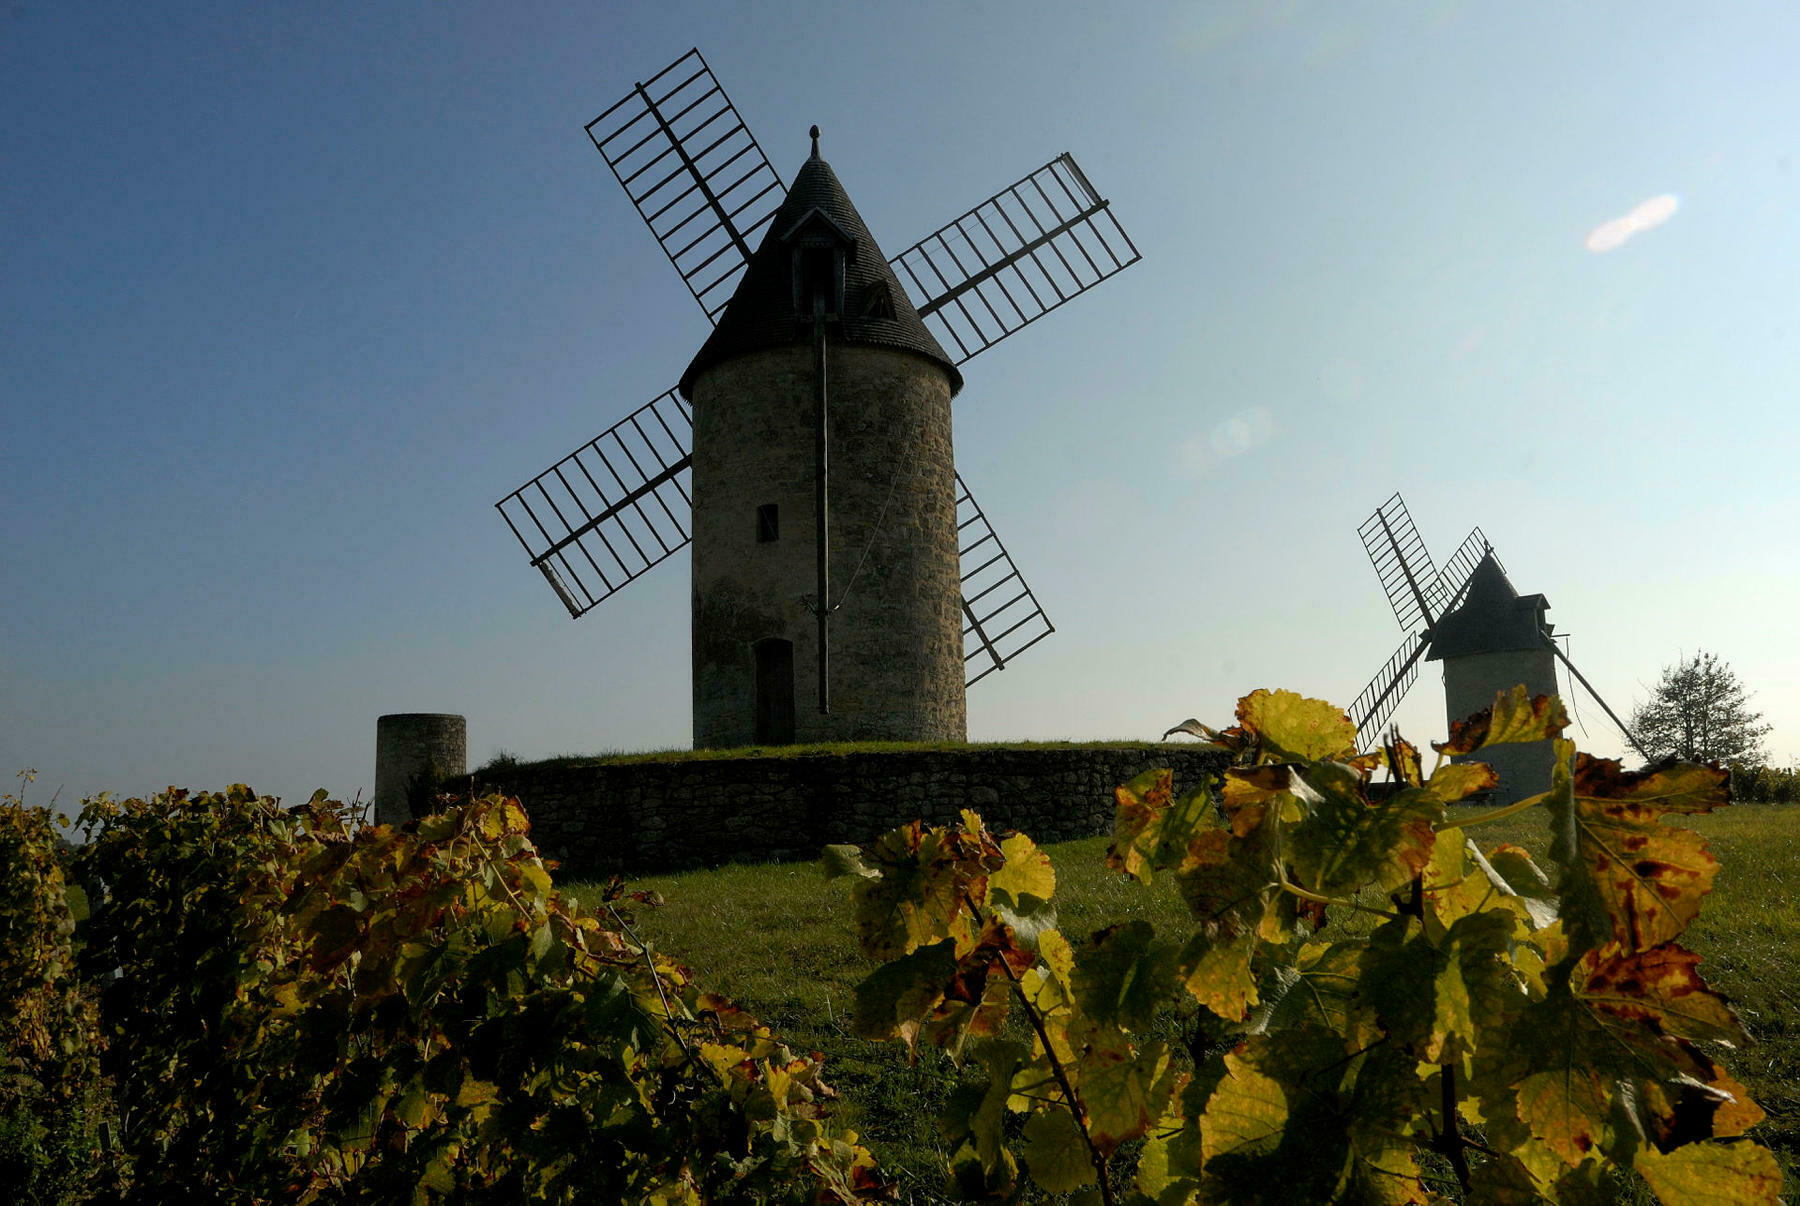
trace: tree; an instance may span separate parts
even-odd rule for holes
[[[1750,692],[1719,656],[1701,651],[1665,668],[1650,700],[1633,708],[1632,726],[1646,751],[1660,758],[1672,755],[1688,761],[1728,763],[1759,763],[1767,759],[1763,739],[1772,726],[1761,722],[1762,714],[1749,709]]]

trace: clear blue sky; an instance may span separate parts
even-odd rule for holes
[[[1545,593],[1582,669],[1622,711],[1683,651],[1714,649],[1758,692],[1778,762],[1800,755],[1798,217],[1799,14],[1792,6],[1369,4],[514,4],[42,4],[0,10],[0,489],[0,770],[39,769],[35,798],[244,781],[291,798],[369,788],[377,715],[412,710],[466,713],[472,756],[683,746],[689,738],[687,571],[673,561],[578,623],[568,619],[491,507],[495,499],[674,382],[707,326],[581,130],[586,120],[697,42],[784,178],[805,158],[807,125],[890,255],[1060,151],[1072,151],[1143,250],[1145,261],[971,363],[956,413],[959,462],[1060,631],[970,694],[972,738],[1153,736],[1188,715],[1223,721],[1241,692],[1280,685],[1347,703],[1403,637],[1362,554],[1355,525],[1398,489],[1440,559],[1480,524],[1523,591]],[[1416,739],[1443,728],[1435,666],[1399,714]],[[1587,246],[1603,223],[1640,211],[1667,218],[1606,251]],[[1580,699],[1591,749],[1622,747],[1595,707]]]

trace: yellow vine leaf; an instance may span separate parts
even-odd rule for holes
[[[1240,699],[1236,714],[1241,726],[1259,737],[1265,756],[1271,760],[1285,762],[1347,759],[1356,753],[1356,730],[1344,711],[1325,701],[1304,697],[1292,691],[1259,689]]]
[[[1774,1156],[1768,1149],[1749,1143],[1698,1142],[1679,1147],[1665,1155],[1648,1146],[1638,1153],[1632,1165],[1664,1203],[1686,1206],[1778,1206],[1782,1177]]]

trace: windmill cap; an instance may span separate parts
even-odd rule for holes
[[[811,338],[811,315],[802,315],[796,307],[794,239],[828,238],[844,248],[843,314],[833,333],[837,343],[891,348],[917,354],[937,364],[948,376],[953,397],[963,385],[961,374],[926,325],[828,163],[818,153],[819,127],[811,126],[812,154],[800,167],[715,328],[681,376],[678,390],[691,401],[693,383],[702,371],[728,360],[765,350],[806,344]]]
[[[1464,598],[1457,608],[1441,617],[1431,630],[1428,660],[1495,652],[1531,650],[1543,647],[1547,599],[1541,594],[1519,596],[1490,550],[1472,571]]]

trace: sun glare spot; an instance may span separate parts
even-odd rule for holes
[[[1209,467],[1250,452],[1266,442],[1275,434],[1275,422],[1272,413],[1263,406],[1253,406],[1216,423],[1210,432],[1196,435],[1177,447],[1177,456],[1184,469],[1192,476],[1196,476]]]
[[[1643,201],[1626,214],[1602,223],[1587,235],[1585,246],[1591,252],[1600,253],[1613,250],[1622,245],[1634,235],[1662,224],[1675,214],[1679,207],[1679,198],[1674,194],[1662,194]]]

